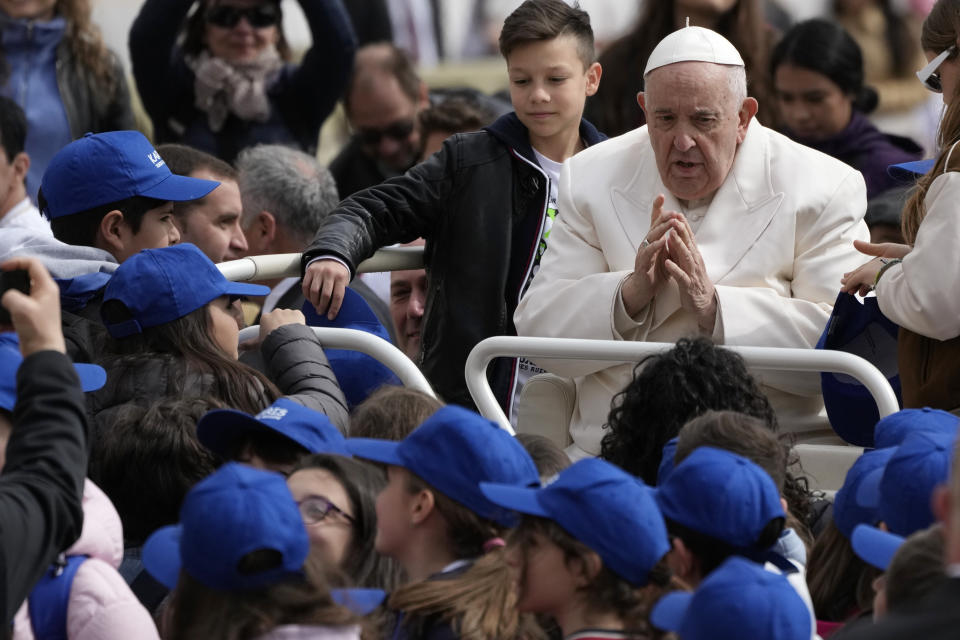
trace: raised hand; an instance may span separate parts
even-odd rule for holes
[[[678,230],[671,231],[667,244],[668,248],[664,266],[667,273],[678,285],[682,308],[696,316],[699,326],[708,333],[712,333],[715,326],[717,308],[716,304],[715,287],[708,275],[706,267],[695,241],[693,232],[685,218],[681,218]]]
[[[670,230],[678,227],[682,215],[676,212],[662,210],[666,198],[661,194],[655,199],[652,207],[650,228],[636,255],[634,269],[621,286],[621,295],[625,309],[629,315],[634,316],[648,304],[657,293],[667,279],[664,263],[667,235]]]

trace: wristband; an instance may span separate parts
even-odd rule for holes
[[[882,275],[891,267],[902,262],[902,260],[900,259],[885,260],[884,258],[880,258],[882,265],[875,278],[873,286],[876,287]]]

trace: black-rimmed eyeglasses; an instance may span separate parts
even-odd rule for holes
[[[350,523],[355,523],[354,518],[322,496],[310,496],[297,503],[302,519],[306,525],[316,524],[324,520],[332,513],[336,513],[340,515]]]

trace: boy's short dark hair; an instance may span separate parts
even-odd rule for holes
[[[228,446],[225,457],[229,460],[244,462],[253,453],[267,465],[279,468],[296,464],[312,452],[290,438],[280,433],[266,430],[255,430],[246,432],[236,437]]]
[[[422,140],[434,133],[440,132],[450,134],[463,132],[476,131],[489,124],[496,118],[496,114],[490,109],[477,101],[463,97],[457,96],[445,99],[438,104],[430,107],[419,112],[418,117],[420,125],[421,136]]]
[[[148,407],[131,404],[120,408],[113,414],[110,421],[98,430],[92,448],[89,476],[106,493],[120,514],[127,546],[138,546],[157,528],[178,522],[181,503],[191,487],[216,469],[220,462],[217,456],[201,445],[196,435],[196,423],[208,410],[221,408],[222,404],[214,398],[195,397],[186,399],[160,401]]]
[[[0,140],[8,160],[12,162],[15,156],[24,150],[27,130],[27,123],[24,111],[14,100],[4,96],[0,96]]]
[[[167,202],[143,196],[134,196],[123,200],[98,206],[88,210],[69,215],[57,217],[50,220],[51,229],[56,239],[69,245],[94,247],[96,243],[97,234],[101,221],[110,211],[119,210],[134,234],[139,232],[145,213],[163,205]],[[38,192],[38,206],[41,212],[47,209],[48,205],[41,188]]]
[[[709,411],[687,422],[679,431],[675,457],[677,465],[698,447],[708,446],[733,452],[755,463],[770,475],[777,487],[778,492],[783,492],[787,465],[787,449],[778,439],[767,422],[756,417],[733,411]]]
[[[506,18],[499,39],[499,49],[505,60],[519,46],[535,42],[546,41],[568,35],[576,38],[578,55],[586,68],[595,61],[594,38],[589,15],[576,4],[571,6],[562,0],[527,0]]]

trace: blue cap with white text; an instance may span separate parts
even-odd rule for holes
[[[115,203],[136,196],[141,196],[163,201],[190,201],[204,197],[219,185],[218,181],[205,180],[173,174],[148,139],[139,131],[111,131],[97,134],[89,133],[71,142],[57,152],[48,164],[41,181],[41,188],[46,204],[42,212],[47,218],[52,219],[83,212],[102,205]]]

